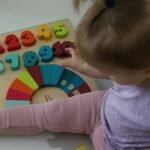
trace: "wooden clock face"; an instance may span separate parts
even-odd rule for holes
[[[17,105],[30,104],[39,103],[51,100],[53,100],[56,98],[64,98],[73,96],[85,93],[92,91],[91,90],[87,83],[78,75],[70,70],[64,68],[59,65],[53,64],[50,64],[46,65],[39,65],[29,68],[25,71],[24,71],[13,81],[8,90],[6,98],[6,107]]]
[[[46,87],[44,88],[43,88],[36,92],[32,98],[31,104],[37,104],[50,101],[57,99],[59,99],[63,97],[64,98],[68,98],[68,95],[62,90],[56,87]]]

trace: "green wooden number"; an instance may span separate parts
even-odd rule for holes
[[[53,29],[57,38],[63,38],[67,36],[69,32],[68,31],[68,30],[65,25],[64,22],[61,22],[57,23],[53,25]]]

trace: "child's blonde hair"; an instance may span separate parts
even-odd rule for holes
[[[106,2],[110,0],[95,0],[91,8],[87,11],[77,29],[76,36],[76,44],[83,59],[88,62],[95,67],[99,67],[99,64],[105,63],[106,64],[110,64],[126,69],[141,69],[150,66],[150,4],[149,0],[113,0],[114,4],[110,8]],[[79,7],[78,6],[81,0],[74,0],[75,7]]]

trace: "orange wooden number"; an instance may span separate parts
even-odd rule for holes
[[[21,48],[21,46],[19,42],[19,40],[16,35],[12,34],[8,35],[7,35],[5,40],[5,44],[6,44],[9,46],[7,47],[8,51],[13,51],[17,50]]]
[[[23,45],[27,47],[31,46],[35,44],[36,40],[32,32],[30,31],[24,31],[24,33],[23,31],[21,35],[22,43]]]

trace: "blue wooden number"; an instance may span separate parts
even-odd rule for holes
[[[3,73],[5,69],[4,64],[1,60],[0,63],[0,74],[2,74]]]
[[[5,58],[6,62],[11,64],[11,70],[13,70],[14,71],[19,69],[20,67],[20,57],[18,53],[14,53],[12,54],[8,54]]]
[[[43,63],[44,61],[45,63],[49,62],[54,58],[54,54],[52,48],[50,46],[44,45],[46,46],[42,46],[39,50],[39,54]]]
[[[23,57],[24,61],[24,66],[27,67],[32,67],[38,64],[39,60],[38,55],[33,51],[29,51],[25,53],[24,53]]]

